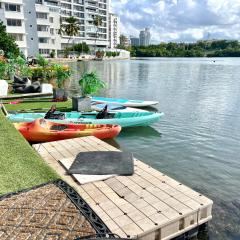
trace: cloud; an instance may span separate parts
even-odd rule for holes
[[[119,15],[121,20],[121,30],[123,34],[139,36],[139,31],[146,27],[150,27],[152,36],[152,42],[156,43],[164,41],[194,41],[202,39],[212,38],[223,39],[240,39],[240,0],[160,0],[112,0],[112,10]]]

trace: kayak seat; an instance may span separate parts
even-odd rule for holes
[[[96,119],[110,119],[114,118],[115,114],[113,113],[106,113],[103,115],[98,115],[97,114]]]
[[[62,131],[68,128],[68,126],[64,125],[54,125],[52,126],[51,126],[50,130]]]

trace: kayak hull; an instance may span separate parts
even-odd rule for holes
[[[19,132],[24,136],[27,141],[32,142],[47,142],[67,139],[88,136],[94,136],[100,139],[107,139],[116,137],[121,131],[121,127],[117,125],[104,125],[82,124],[74,124],[72,123],[64,124],[52,122],[44,119],[36,119],[35,121],[31,122],[14,123],[14,125]]]
[[[115,112],[113,118],[96,119],[97,112],[87,113],[85,114],[77,112],[65,112],[65,119],[61,120],[55,119],[51,119],[52,122],[66,123],[89,124],[106,124],[119,125],[122,127],[124,127],[147,126],[156,122],[159,121],[164,114],[162,113],[158,113],[143,111],[135,112]],[[45,113],[21,113],[17,114],[9,114],[8,118],[13,122],[31,122],[38,118],[44,118]]]
[[[139,108],[143,107],[147,107],[155,105],[159,103],[158,101],[151,101],[133,100],[121,99],[113,98],[95,97],[93,97],[91,98],[92,102],[100,103],[113,104],[121,105],[127,107],[139,107]]]

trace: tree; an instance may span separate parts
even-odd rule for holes
[[[102,24],[103,22],[103,18],[101,16],[97,15],[96,14],[93,18],[93,24],[96,28],[95,44],[94,51],[95,53],[96,51],[96,43],[98,36],[98,32],[99,28]]]
[[[89,47],[84,41],[83,43],[79,43],[74,45],[73,46],[71,49],[71,50],[76,51],[79,53],[88,53],[89,51]]]
[[[60,26],[59,33],[60,35],[64,35],[64,34],[68,36],[69,36],[68,43],[69,46],[70,41],[74,35],[75,36],[78,35],[78,34],[80,30],[80,25],[78,21],[79,20],[72,16],[69,16],[71,17],[65,19],[65,22],[67,23],[61,23]]]
[[[19,49],[13,37],[9,35],[6,31],[6,26],[3,25],[3,22],[0,22],[0,49],[4,51],[4,55],[7,56],[11,55],[15,57],[17,57],[20,53]]]

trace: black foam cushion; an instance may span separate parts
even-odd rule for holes
[[[76,174],[97,175],[105,175],[109,174],[124,175],[131,175],[134,173],[133,154],[128,152],[108,151],[94,151],[90,152],[83,152],[78,154],[75,159],[68,171],[71,174]]]

